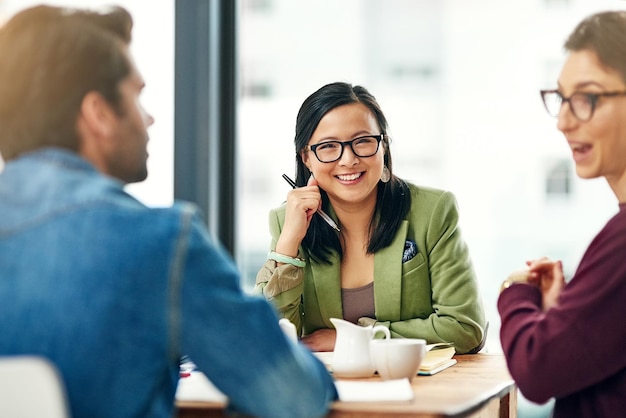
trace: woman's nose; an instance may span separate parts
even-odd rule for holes
[[[577,118],[576,118],[571,110],[569,103],[563,103],[559,111],[557,118],[557,128],[562,132],[568,131],[576,127],[579,122]]]
[[[358,161],[358,157],[353,151],[350,145],[344,145],[344,147],[342,155],[339,161],[339,164],[344,165],[353,165],[357,163]]]

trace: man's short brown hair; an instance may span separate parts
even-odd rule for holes
[[[130,64],[123,47],[131,41],[132,18],[126,10],[120,7],[109,8],[104,13],[47,6],[36,6],[18,13],[0,29],[0,128],[0,152],[5,160],[13,159],[23,153],[47,146],[55,146],[77,151],[79,146],[76,119],[84,96],[91,91],[97,91],[115,107],[119,107],[118,83],[130,73]]]

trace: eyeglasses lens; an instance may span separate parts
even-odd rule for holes
[[[363,137],[357,138],[352,141],[343,142],[335,141],[330,141],[323,143],[316,147],[314,151],[318,159],[322,162],[333,162],[341,158],[345,146],[350,146],[354,154],[359,157],[369,157],[377,153],[379,142],[379,138],[372,136],[367,136]]]
[[[554,91],[550,91],[543,94],[543,99],[545,107],[549,114],[555,117],[559,115],[562,105],[564,101],[569,102],[570,110],[575,117],[582,121],[586,121],[590,119],[592,115],[594,106],[593,99],[590,95],[583,93],[574,93],[569,99],[565,98],[558,92]]]
[[[592,114],[593,109],[593,105],[591,97],[589,95],[581,93],[577,93],[572,95],[570,99],[570,105],[572,112],[578,119],[582,121],[586,121],[590,119]]]
[[[547,111],[550,115],[555,117],[559,114],[562,103],[562,96],[557,92],[547,92],[543,94],[543,99],[545,107]]]

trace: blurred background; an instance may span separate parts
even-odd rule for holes
[[[459,201],[461,227],[472,254],[490,324],[487,351],[499,351],[499,318],[495,307],[500,283],[511,271],[524,267],[524,261],[545,255],[562,261],[570,277],[587,245],[604,223],[617,211],[617,202],[604,180],[581,181],[575,175],[568,146],[541,104],[539,89],[554,88],[564,57],[562,43],[580,19],[595,11],[626,8],[624,0],[438,0],[237,0],[237,143],[236,260],[242,271],[242,285],[249,291],[267,253],[270,238],[267,225],[268,211],[284,202],[289,187],[281,178],[281,173],[295,174],[293,138],[296,114],[304,98],[323,85],[337,80],[365,86],[376,96],[390,124],[391,148],[395,173],[409,182],[451,190]],[[98,8],[115,2],[127,8],[136,20],[132,50],[147,85],[141,100],[157,121],[151,129],[149,178],[141,184],[128,186],[128,191],[150,206],[170,205],[173,201],[174,157],[174,24],[175,0],[144,1],[56,0],[48,4]],[[41,2],[28,0],[0,0],[0,23],[20,9]],[[521,398],[519,417],[543,417],[549,414],[550,405],[536,406]]]

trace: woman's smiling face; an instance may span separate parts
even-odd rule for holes
[[[321,163],[311,150],[304,150],[302,154],[303,161],[307,167],[313,174],[319,185],[328,195],[333,205],[352,205],[376,200],[377,185],[380,180],[384,165],[384,147],[380,145],[377,152],[370,157],[357,157],[349,146],[344,146],[343,154],[339,160],[329,163]],[[382,133],[374,114],[364,105],[360,103],[352,103],[337,107],[326,113],[319,123],[308,143],[309,146],[332,140],[337,141],[347,141],[367,135],[378,135]]]
[[[558,116],[558,128],[565,136],[571,149],[578,176],[582,178],[593,178],[604,176],[614,190],[618,184],[626,187],[626,96],[616,96],[614,97],[599,97],[593,114],[590,120],[581,123],[572,113],[567,103],[562,106]],[[564,65],[559,78],[559,90],[564,97],[570,97],[574,92],[595,93],[626,91],[626,85],[617,71],[602,65],[594,51],[586,49],[570,53]]]

